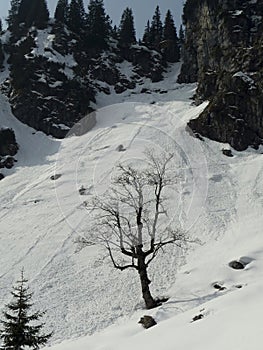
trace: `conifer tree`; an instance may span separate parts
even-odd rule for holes
[[[149,40],[149,46],[154,49],[157,50],[161,49],[160,48],[160,42],[162,41],[163,27],[161,19],[161,15],[159,6],[157,6],[152,21],[150,29]]]
[[[58,0],[54,15],[55,20],[63,24],[67,22],[67,18],[69,5],[68,4],[68,0]]]
[[[119,40],[119,30],[117,26],[115,24],[111,31],[111,37],[114,39]]]
[[[101,49],[107,47],[109,35],[112,30],[110,22],[109,16],[106,15],[103,0],[90,0],[88,8],[87,24],[88,36],[88,40],[87,45],[90,47],[97,48]]]
[[[10,6],[10,10],[9,10],[7,19],[8,29],[12,30],[17,24],[18,22],[18,13],[21,1],[22,0],[11,0]]]
[[[132,10],[131,8],[126,8],[123,13],[121,19],[120,27],[119,28],[119,42],[120,46],[124,46],[128,47],[132,44],[136,43],[136,33],[134,25],[134,19],[133,15]]]
[[[71,2],[69,6],[68,15],[68,21],[67,23],[69,27],[74,33],[78,34],[82,34],[84,30],[85,26],[85,18],[86,16],[84,7],[83,0],[71,0]]]
[[[173,17],[170,10],[168,10],[165,19],[164,27],[163,32],[163,38],[164,44],[163,55],[165,59],[169,62],[178,62],[180,58],[180,51],[179,40],[177,34],[176,28],[174,22]]]
[[[27,281],[24,277],[23,269],[21,273],[21,278],[11,292],[14,300],[7,304],[7,311],[4,312],[4,320],[1,321],[3,328],[0,334],[0,338],[4,341],[0,349],[3,350],[14,350],[35,349],[39,349],[39,346],[46,344],[46,343],[52,334],[41,335],[40,333],[43,326],[43,323],[36,325],[31,325],[31,321],[36,322],[43,316],[43,313],[39,312],[30,313],[29,311],[32,306],[31,299],[33,294],[29,292],[29,287],[26,286]]]
[[[146,25],[142,41],[144,45],[149,46],[150,46],[150,21],[148,20]]]
[[[34,23],[36,26],[37,27],[41,29],[46,27],[47,23],[49,19],[49,13],[47,4],[46,0],[37,0],[36,3],[35,16]]]
[[[46,0],[21,0],[21,2],[18,11],[18,23],[24,23],[26,27],[29,27],[33,25],[41,29],[46,27],[48,19],[49,19],[49,13],[47,5]]]

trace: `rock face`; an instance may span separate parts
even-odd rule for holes
[[[118,47],[116,40],[111,39],[108,48],[102,51],[96,51],[96,49],[87,49],[78,36],[70,31],[64,26],[52,20],[46,29],[38,30],[33,27],[29,29],[20,29],[19,34],[11,35],[8,42],[4,46],[10,66],[10,77],[4,82],[0,88],[8,97],[11,105],[13,114],[22,122],[36,129],[58,138],[63,138],[76,123],[84,117],[90,115],[89,125],[90,129],[95,125],[96,121],[91,105],[96,103],[96,93],[110,94],[113,88],[118,95],[128,89],[133,89],[142,82],[142,78],[149,78],[153,81],[161,81],[165,66],[162,56],[158,53],[139,45],[133,45],[126,51]]]
[[[0,129],[0,169],[3,168],[7,168],[9,169],[13,167],[15,160],[13,157],[17,152],[18,151],[18,147],[15,136],[14,131],[10,129]],[[3,177],[2,173],[0,174],[0,181]]]
[[[186,39],[183,54],[184,63],[179,78],[179,82],[191,83],[197,81],[198,85],[196,96],[196,101],[201,102],[208,99],[210,103],[203,113],[195,120],[190,121],[189,125],[194,132],[214,140],[228,143],[235,149],[240,151],[244,150],[249,146],[256,148],[263,143],[263,21],[263,2],[255,0],[188,0],[185,5],[184,12],[184,19],[186,30]]]

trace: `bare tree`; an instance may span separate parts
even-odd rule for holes
[[[165,246],[169,244],[175,244],[180,247],[185,240],[185,234],[181,231],[173,228],[168,225],[164,228],[160,224],[160,219],[161,215],[167,215],[167,201],[168,197],[165,194],[176,182],[175,170],[170,167],[173,154],[163,154],[158,156],[151,151],[148,150],[146,160],[147,166],[143,170],[139,170],[129,165],[118,165],[118,174],[114,180],[111,189],[103,196],[95,197],[91,205],[86,207],[90,209],[94,216],[93,236],[95,240],[103,243],[106,247],[114,267],[122,271],[131,268],[137,270],[140,280],[143,298],[147,309],[154,308],[160,304],[152,297],[149,286],[151,282],[148,276],[148,270],[149,265],[155,258],[160,250]],[[121,260],[116,257],[120,255],[124,258]],[[92,240],[89,235],[89,242]],[[169,221],[168,217],[165,221]]]

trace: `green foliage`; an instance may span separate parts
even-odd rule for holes
[[[45,344],[51,336],[51,334],[39,335],[44,323],[33,325],[30,323],[38,321],[45,313],[39,312],[30,313],[29,311],[33,304],[31,303],[32,293],[29,292],[29,287],[26,286],[27,281],[24,277],[23,271],[22,271],[20,280],[19,280],[11,293],[14,300],[7,304],[6,309],[3,314],[5,319],[1,321],[3,328],[0,337],[3,341],[3,343],[0,349],[3,350],[14,350],[35,349],[39,349],[39,346]]]
[[[49,17],[49,12],[47,6],[46,0],[21,0],[21,2],[18,10],[17,19],[19,24],[24,23],[26,27],[30,27],[34,24],[37,28],[42,29],[46,27]]]
[[[21,41],[14,52],[10,56],[9,63],[10,61],[10,76],[12,85],[16,91],[23,89],[30,89],[31,85],[31,81],[34,75],[34,73],[30,67],[30,61],[26,59],[25,55],[32,50],[35,44],[33,35],[29,35],[25,40]]]
[[[78,34],[82,34],[85,28],[85,16],[86,16],[84,8],[83,0],[71,0],[71,2],[69,6],[68,16],[68,20],[67,22],[68,26],[74,33]]]
[[[159,50],[160,48],[160,42],[162,41],[163,27],[161,19],[161,15],[159,6],[157,6],[152,21],[150,29],[149,38],[149,47],[155,49],[155,50]]]
[[[148,19],[145,29],[142,41],[144,45],[145,44],[147,46],[151,45],[150,44],[150,22]]]
[[[166,15],[165,20],[163,31],[163,42],[164,46],[163,53],[164,58],[169,62],[178,62],[180,58],[180,51],[179,40],[177,34],[176,28],[174,22],[173,17],[170,10],[168,10]]]
[[[18,23],[18,13],[21,1],[22,0],[11,0],[10,7],[10,11],[9,9],[7,20],[8,27],[11,31]]]
[[[120,27],[119,28],[119,43],[121,46],[125,46],[129,47],[132,44],[136,43],[136,34],[134,24],[134,19],[133,15],[132,10],[131,8],[126,8],[123,13],[121,19]]]
[[[93,48],[97,48],[101,49],[107,47],[110,34],[112,30],[109,17],[106,15],[103,0],[90,0],[88,8],[87,25],[88,37],[87,42],[87,46]]]
[[[57,21],[64,24],[65,23],[67,22],[68,10],[69,9],[68,0],[58,0],[58,2],[55,10],[54,17],[56,20]]]

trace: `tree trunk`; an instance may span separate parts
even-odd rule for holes
[[[143,255],[138,257],[138,271],[140,278],[141,285],[143,298],[145,302],[146,308],[149,309],[155,308],[157,305],[157,303],[153,298],[151,294],[149,286],[151,282],[148,277],[147,268],[146,264],[145,263],[145,258]]]

